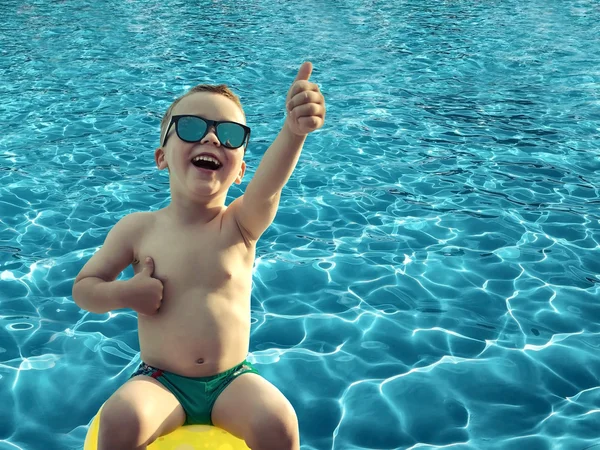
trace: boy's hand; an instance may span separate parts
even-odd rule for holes
[[[321,128],[324,122],[325,112],[325,103],[324,98],[317,85],[308,81],[312,72],[312,64],[306,61],[300,68],[295,80],[288,93],[286,100],[286,107],[288,114],[286,120],[286,124],[289,130],[294,134],[300,136],[305,136],[309,133]]]
[[[153,315],[157,313],[161,305],[163,294],[163,285],[161,281],[152,277],[154,270],[154,261],[149,257],[143,262],[143,270],[127,281],[127,288],[124,294],[125,302],[124,306],[132,309],[141,314],[148,315]]]

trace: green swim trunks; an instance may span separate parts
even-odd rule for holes
[[[140,365],[130,378],[141,375],[149,376],[157,380],[163,385],[178,399],[186,414],[185,425],[203,424],[213,425],[211,418],[212,409],[217,398],[234,379],[245,373],[258,373],[251,363],[245,361],[222,373],[213,376],[192,378],[179,375],[150,366],[143,362]]]

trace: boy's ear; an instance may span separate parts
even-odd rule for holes
[[[237,177],[236,176],[235,184],[241,184],[242,179],[245,173],[246,168],[246,164],[245,161],[242,161],[240,169],[240,171]]]
[[[163,170],[168,167],[168,165],[165,157],[165,153],[162,147],[160,147],[155,150],[154,158],[155,156],[155,162],[159,170]]]

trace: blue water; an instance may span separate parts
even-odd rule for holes
[[[2,0],[0,12],[0,449],[80,449],[91,418],[107,397],[125,381],[138,361],[136,317],[130,310],[97,315],[81,311],[70,298],[73,279],[118,219],[132,211],[160,209],[169,203],[168,175],[155,169],[152,152],[158,144],[160,119],[172,100],[197,83],[226,83],[241,96],[253,132],[244,184],[231,188],[229,201],[243,193],[263,154],[283,124],[285,94],[303,60],[310,60],[329,107],[324,128],[308,137],[300,162],[283,193],[279,214],[259,245],[254,277],[251,356],[263,374],[290,399],[300,419],[302,450],[403,449],[600,449],[600,10],[595,0],[396,1],[102,1]]]

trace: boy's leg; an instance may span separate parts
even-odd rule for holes
[[[142,450],[157,438],[174,430],[184,423],[186,415],[178,401],[162,384],[148,376],[140,375],[132,378],[120,387],[107,401],[101,410],[98,446],[98,450]]]
[[[213,424],[246,441],[247,445],[253,450],[300,450],[298,423],[296,415],[291,404],[278,389],[261,376],[254,373],[245,373],[233,380],[218,397],[213,407],[212,414]]]

